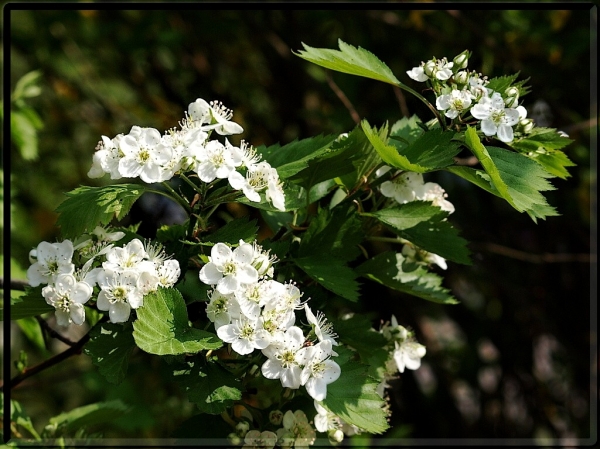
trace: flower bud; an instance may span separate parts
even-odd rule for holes
[[[436,69],[437,65],[435,61],[431,60],[424,65],[424,72],[429,78],[434,77],[434,73]]]
[[[463,70],[458,72],[454,75],[454,81],[458,84],[465,84],[468,82],[468,78],[469,78],[468,72]]]
[[[29,261],[32,265],[33,264],[37,262],[37,249],[35,248],[29,252]]]
[[[242,440],[239,436],[234,433],[230,433],[228,436],[228,438],[233,446],[236,446],[241,445],[242,441]]]
[[[519,97],[519,90],[518,88],[513,86],[505,90],[505,92],[506,96],[511,97]]]
[[[333,430],[333,429],[328,432],[328,438],[330,442],[332,445],[336,445],[342,442],[344,438],[344,433],[339,429]]]
[[[527,133],[531,132],[534,126],[533,120],[531,119],[524,119],[520,120],[519,124],[522,129],[522,132]]]
[[[249,423],[245,421],[242,421],[236,424],[236,432],[240,437],[244,437],[248,431],[249,431],[250,427]]]
[[[269,414],[269,419],[270,423],[276,426],[277,426],[281,425],[283,418],[283,414],[284,413],[279,410],[272,410]]]
[[[512,97],[508,97],[505,101],[505,107],[508,108],[516,108],[518,105],[518,96],[510,96]]]
[[[469,52],[466,50],[460,54],[456,56],[453,60],[455,68],[461,70],[459,69],[464,69],[466,68],[468,64]]]

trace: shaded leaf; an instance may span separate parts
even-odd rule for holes
[[[328,290],[342,297],[351,301],[358,301],[359,297],[358,289],[360,285],[355,281],[356,275],[352,269],[344,265],[343,262],[337,259],[314,256],[294,259],[294,262],[306,273],[313,279]]]
[[[132,333],[133,327],[128,323],[125,324],[101,323],[93,329],[90,334],[90,339],[83,350],[86,355],[90,356],[94,365],[98,366],[100,374],[104,376],[109,383],[116,384],[122,382],[125,377],[128,367],[129,356],[135,347],[135,342]]]
[[[247,217],[240,217],[229,222],[209,235],[202,236],[202,241],[207,242],[216,243],[220,242],[232,244],[238,244],[241,239],[247,242],[255,240],[258,230],[257,221],[255,220],[250,221]]]
[[[43,286],[32,287],[27,286],[23,295],[22,295],[17,298],[11,298],[10,313],[10,320],[18,320],[24,318],[41,315],[55,310],[53,306],[47,304],[41,293]]]

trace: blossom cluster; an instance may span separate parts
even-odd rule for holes
[[[398,324],[396,317],[392,314],[391,323],[387,322],[381,327],[380,332],[389,343],[384,347],[390,350],[389,357],[385,365],[385,378],[378,388],[378,393],[383,397],[384,388],[388,387],[387,380],[391,379],[397,372],[403,373],[405,369],[416,370],[421,366],[421,359],[426,355],[426,347],[417,342],[413,332]]]
[[[27,272],[28,283],[33,287],[46,284],[42,289],[42,294],[48,304],[55,308],[57,323],[63,327],[73,323],[80,325],[85,321],[85,305],[97,291],[96,306],[100,311],[108,311],[109,318],[112,323],[128,322],[132,309],[137,309],[143,305],[144,296],[160,287],[172,287],[178,280],[181,273],[179,263],[165,254],[160,245],[144,244],[138,239],[133,239],[122,247],[114,246],[114,242],[121,240],[125,236],[124,232],[109,232],[98,226],[91,234],[82,236],[76,245],[69,239],[57,243],[41,242],[29,255],[31,264]]]
[[[488,137],[495,136],[501,141],[507,143],[514,139],[514,126],[518,124],[520,132],[529,133],[533,127],[533,121],[527,118],[527,110],[519,104],[520,88],[516,86],[509,86],[502,92],[497,92],[485,86],[490,82],[481,73],[466,70],[468,63],[469,53],[465,51],[456,57],[450,62],[445,58],[438,59],[434,58],[406,72],[410,78],[419,82],[428,82],[436,94],[436,108],[441,111],[450,119],[457,120],[461,123],[469,121],[468,112],[473,119],[480,120],[481,131]]]
[[[262,374],[269,379],[280,379],[282,386],[293,389],[303,386],[313,399],[321,401],[327,396],[327,385],[339,378],[341,371],[339,365],[330,358],[338,354],[332,349],[337,343],[331,326],[321,312],[314,314],[305,302],[301,301],[302,293],[293,283],[282,283],[273,279],[275,259],[257,243],[249,244],[241,240],[235,250],[223,243],[217,243],[212,247],[210,257],[199,273],[200,281],[215,287],[209,294],[209,301],[207,305],[207,316],[214,324],[217,334],[222,341],[230,343],[233,350],[240,355],[249,354],[258,349],[268,358],[261,367]],[[296,310],[305,310],[306,318],[312,329],[307,337],[296,323]]]
[[[439,184],[432,182],[425,183],[421,173],[411,172],[401,172],[397,171],[391,179],[391,180],[383,182],[380,187],[380,191],[385,197],[392,198],[397,202],[401,204],[414,201],[427,201],[447,212],[452,213],[455,211],[454,205],[446,199],[447,195],[445,191]],[[388,166],[383,166],[376,171],[376,177],[380,177],[392,169]]]
[[[232,145],[226,137],[224,142],[210,138],[213,132],[221,136],[243,133],[243,128],[231,120],[233,113],[221,103],[213,101],[209,103],[200,98],[189,105],[185,117],[180,123],[180,129],[173,128],[162,134],[156,128],[133,126],[128,134],[120,134],[113,138],[103,136],[94,153],[92,166],[88,173],[90,178],[98,178],[110,173],[111,179],[132,178],[139,178],[146,183],[155,183],[167,181],[177,174],[191,172],[195,173],[202,182],[209,183],[219,179],[227,179],[231,187],[236,190],[241,190],[250,201],[261,202],[260,192],[279,210],[285,210],[285,195],[277,170],[261,158],[254,148],[242,140],[239,146]]]

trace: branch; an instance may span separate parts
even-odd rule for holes
[[[23,280],[13,280],[11,279],[9,284],[11,290],[15,290],[24,291],[25,287],[29,286],[28,282]],[[0,277],[0,288],[3,288],[5,285],[4,278]]]
[[[522,261],[533,263],[560,263],[569,262],[592,263],[596,263],[596,254],[582,254],[554,253],[532,254],[493,243],[485,243],[471,243],[471,246],[475,249],[487,251]]]
[[[406,102],[406,99],[400,88],[396,86],[392,86],[396,97],[398,101],[401,112],[404,117],[409,117],[410,113]]]
[[[51,338],[55,338],[68,345],[69,346],[75,346],[76,343],[65,337],[50,327],[48,323],[44,319],[39,316],[35,317],[40,325],[48,334]]]
[[[348,110],[354,122],[358,125],[360,122],[360,117],[359,115],[350,101],[340,88],[337,85],[333,80],[330,73],[328,71],[327,76],[327,81],[330,87],[343,104]]]

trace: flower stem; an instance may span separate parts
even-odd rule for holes
[[[443,130],[446,130],[447,128],[444,118],[439,113],[435,107],[424,97],[416,91],[406,85],[400,82],[397,86],[406,91],[412,94],[422,101],[434,114]]]

